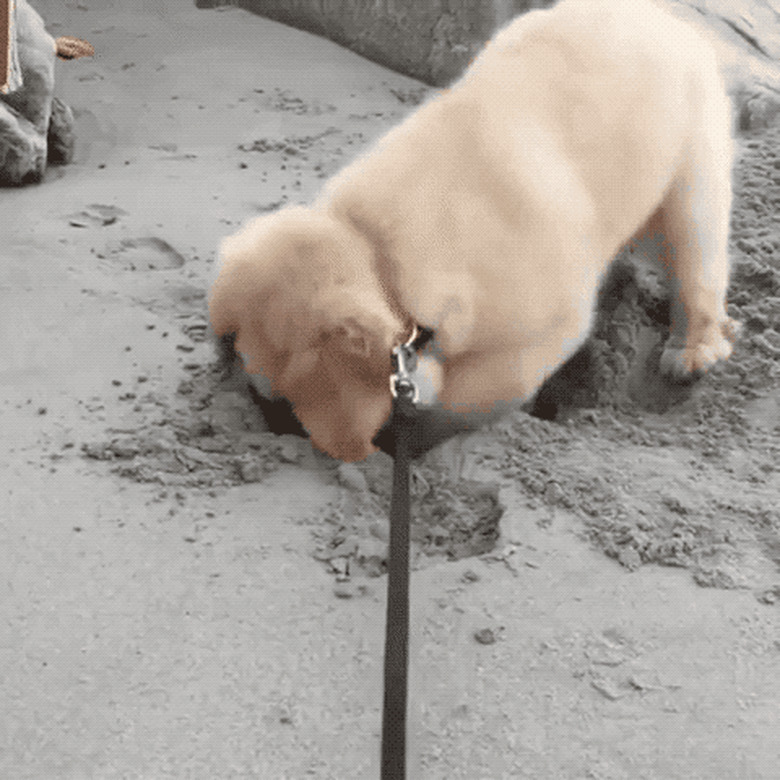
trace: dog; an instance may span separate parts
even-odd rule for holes
[[[424,363],[440,408],[466,416],[529,399],[545,380],[581,346],[591,327],[598,288],[612,259],[623,245],[646,234],[661,234],[664,260],[673,284],[671,330],[660,359],[660,371],[678,382],[699,374],[730,355],[739,325],[726,315],[732,155],[731,107],[712,47],[701,34],[649,0],[563,0],[551,9],[530,11],[498,32],[455,85],[435,96],[330,180],[310,207],[292,206],[255,220],[222,243],[220,271],[209,296],[211,321],[216,334],[233,333],[248,372],[263,374],[273,395],[287,398],[315,446],[340,460],[361,460],[376,449],[373,438],[391,413],[391,352],[417,325],[435,333],[436,356]]]

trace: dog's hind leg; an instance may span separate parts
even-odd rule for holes
[[[661,371],[675,381],[683,381],[699,374],[730,355],[740,326],[726,314],[726,297],[729,278],[728,239],[731,203],[731,141],[727,116],[715,116],[699,127],[699,135],[692,144],[693,150],[668,190],[659,210],[649,224],[665,236],[664,257],[672,280],[671,333],[662,353],[660,364]]]

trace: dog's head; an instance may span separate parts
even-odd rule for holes
[[[391,412],[389,381],[392,348],[402,335],[403,324],[390,310],[375,274],[374,249],[359,233],[327,213],[294,206],[252,222],[222,243],[220,273],[212,288],[209,306],[212,324],[217,335],[236,333],[235,345],[250,373],[261,373],[270,379],[273,392],[286,397],[317,447],[342,460],[360,460],[376,449],[371,440]]]

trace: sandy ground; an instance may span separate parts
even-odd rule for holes
[[[380,455],[357,467],[339,467],[297,438],[266,433],[239,380],[218,373],[207,333],[205,297],[218,240],[251,215],[311,197],[327,176],[408,111],[426,91],[419,85],[319,39],[233,9],[198,11],[186,0],[37,1],[51,33],[86,37],[98,51],[96,59],[58,64],[58,93],[76,111],[79,140],[75,164],[50,171],[42,186],[2,191],[0,410],[0,778],[377,778],[384,597],[383,567],[388,459]],[[447,445],[417,466],[409,759],[412,778],[777,778],[780,764],[780,504],[778,370],[780,363],[780,134],[771,131],[741,139],[732,249],[737,267],[731,305],[748,327],[733,362],[663,404],[659,388],[645,387],[548,420],[520,415],[459,445]],[[625,321],[593,342],[650,358],[658,346],[648,321]],[[619,379],[626,372],[608,356],[603,367]]]

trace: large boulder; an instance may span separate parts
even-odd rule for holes
[[[52,162],[68,162],[73,139],[72,133],[73,115],[63,103],[56,103],[56,121],[51,123],[54,85],[54,62],[57,49],[54,38],[46,31],[42,17],[24,0],[16,0],[13,10],[10,90],[5,94],[0,94],[0,185],[16,185],[40,181],[45,172],[50,142],[53,150]]]
[[[446,86],[459,76],[497,28],[518,14],[553,5],[557,0],[474,0],[468,3],[445,0],[395,0],[391,3],[348,0],[257,0],[195,0],[196,7],[207,8],[235,4],[278,21],[327,37],[368,58],[435,86]],[[750,132],[780,123],[780,3],[768,0],[659,0],[676,14],[702,29],[716,47],[736,109],[737,127],[740,132]]]

